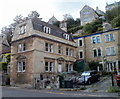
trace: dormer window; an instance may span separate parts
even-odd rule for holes
[[[64,32],[63,37],[68,40],[69,40],[69,35],[65,33]]]
[[[19,34],[24,34],[26,31],[26,25],[23,25],[19,27]]]
[[[51,32],[51,28],[50,28],[46,26],[44,26],[44,30],[42,30],[46,33],[50,34]]]

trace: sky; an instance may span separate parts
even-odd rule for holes
[[[4,27],[9,25],[14,22],[13,21],[13,20],[17,15],[21,15],[26,18],[31,11],[36,11],[40,14],[40,18],[42,18],[42,20],[47,22],[53,15],[59,20],[63,20],[63,15],[67,13],[68,14],[72,15],[74,19],[79,18],[80,18],[80,14],[79,13],[82,8],[86,5],[88,5],[93,8],[94,8],[95,10],[98,5],[99,9],[105,12],[105,9],[106,3],[110,4],[116,2],[120,1],[120,0],[1,0],[0,3],[0,13],[1,11],[0,18],[0,28],[1,30],[3,26]]]

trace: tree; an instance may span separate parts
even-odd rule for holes
[[[24,17],[21,15],[17,15],[13,20],[14,22],[18,24],[19,23],[23,20],[22,18]]]
[[[113,22],[117,22],[117,19],[119,21],[119,16],[120,16],[120,6],[118,6],[112,9],[112,10],[106,11],[105,18],[108,22],[112,23],[113,27],[117,27],[118,25],[117,25],[118,23],[117,24],[116,23],[114,24]],[[113,20],[115,20],[113,21]],[[116,24],[116,25],[115,24]]]
[[[64,21],[67,21],[69,19],[73,19],[73,17],[69,14],[64,14],[63,17],[64,17]]]
[[[31,12],[28,16],[28,18],[38,18],[40,16],[38,12],[36,11],[31,11]]]
[[[9,64],[10,60],[10,54],[8,53],[4,55],[1,55],[2,59],[3,57],[7,59],[6,60],[5,62],[0,62],[0,70],[5,71],[6,73],[7,69],[7,65]]]
[[[111,21],[113,27],[115,28],[116,27],[120,27],[120,15],[116,17]]]
[[[88,64],[91,70],[97,70],[98,65],[99,67],[99,62],[95,61],[91,61],[89,62],[88,63]]]
[[[102,19],[98,19],[94,21],[85,25],[83,28],[85,36],[86,35],[91,34],[99,31],[103,29],[99,29],[102,28]]]

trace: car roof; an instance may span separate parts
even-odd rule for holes
[[[86,72],[98,72],[95,70],[91,70],[89,71],[83,71]]]

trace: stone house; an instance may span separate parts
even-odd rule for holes
[[[112,10],[114,8],[120,5],[120,2],[114,2],[116,3],[108,4],[106,2],[106,8],[105,6],[106,11]]]
[[[57,27],[42,21],[38,18],[31,18],[17,25],[16,26],[14,34],[12,39],[11,52],[11,76],[10,74],[11,85],[24,84],[28,84],[25,86],[35,86],[36,82],[43,82],[41,87],[43,88],[47,87],[47,85],[45,85],[46,80],[49,84],[53,83],[54,87],[56,87],[58,83],[57,76],[60,73],[64,72],[68,72],[73,71],[73,64],[76,60],[76,44],[73,40],[72,36],[64,31]]]
[[[120,28],[116,29],[114,29],[106,31],[100,32],[98,33],[85,36],[83,36],[75,38],[75,40],[77,44],[78,47],[77,52],[78,53],[77,60],[85,60],[86,62],[93,61],[98,61],[99,63],[98,69],[105,70],[108,72],[114,72],[116,70],[120,70]]]
[[[88,23],[92,22],[99,18],[104,18],[102,17],[104,14],[104,12],[100,10],[99,10],[98,6],[96,9],[97,10],[95,10],[89,6],[87,5],[85,5],[80,12],[80,14],[81,26],[83,26]]]

